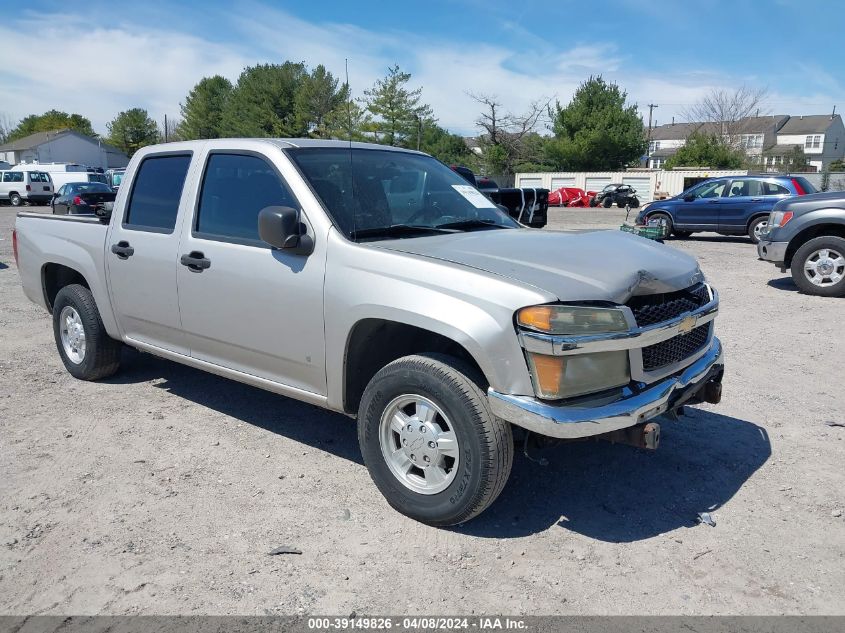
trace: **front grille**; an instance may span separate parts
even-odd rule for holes
[[[707,323],[694,329],[688,333],[678,335],[670,339],[642,348],[643,371],[653,371],[679,362],[693,355],[704,347],[709,337],[711,324]]]
[[[632,311],[639,327],[644,327],[670,320],[704,305],[710,300],[707,288],[702,282],[685,289],[677,292],[633,297],[627,304]]]

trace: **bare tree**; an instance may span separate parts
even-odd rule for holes
[[[10,117],[5,113],[0,113],[0,144],[4,144],[6,143],[11,132],[15,127]]]
[[[541,117],[548,109],[551,99],[542,98],[531,103],[527,111],[522,114],[518,114],[505,110],[497,95],[466,93],[484,108],[475,123],[484,132],[479,140],[488,163],[488,169],[493,172],[507,174],[512,173],[513,164],[523,155],[525,137],[535,131]]]
[[[743,132],[743,118],[765,115],[769,112],[761,107],[768,95],[768,88],[752,88],[748,86],[742,86],[734,90],[714,89],[700,101],[683,112],[684,117],[691,122],[697,122],[706,124],[703,131],[725,137],[731,142],[735,142],[737,137]]]

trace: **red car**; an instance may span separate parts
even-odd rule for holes
[[[590,199],[597,194],[594,192],[586,192],[582,189],[573,187],[562,187],[554,191],[550,192],[548,199],[549,206],[584,207],[588,207]]]

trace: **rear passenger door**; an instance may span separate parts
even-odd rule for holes
[[[142,159],[134,174],[122,217],[113,219],[106,243],[105,260],[107,264],[109,291],[119,325],[127,339],[186,355],[188,350],[180,323],[177,293],[177,255],[180,236],[177,223],[180,209],[188,204],[186,182],[189,178],[192,156],[190,152],[151,153]]]
[[[733,178],[728,186],[725,197],[721,206],[720,223],[720,231],[725,233],[744,234],[752,217],[756,217],[769,213],[776,202],[790,193],[786,188],[774,182],[767,181],[757,178]]]
[[[325,240],[316,238],[314,252],[307,257],[272,248],[260,239],[258,233],[258,213],[267,206],[301,207],[273,159],[260,153],[216,150],[207,153],[197,193],[193,219],[184,225],[180,256],[189,258],[179,265],[177,274],[181,317],[191,355],[198,359],[287,386],[322,395],[326,394],[325,353],[323,307],[323,282],[325,267]]]

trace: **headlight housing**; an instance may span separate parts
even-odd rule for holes
[[[772,211],[770,214],[767,226],[765,227],[764,232],[767,233],[776,228],[784,226],[792,219],[794,215],[792,211]]]
[[[520,327],[545,333],[563,335],[588,335],[602,333],[629,331],[629,325],[623,313],[620,309],[583,306],[557,305],[553,304],[526,307],[517,312],[517,322]]]
[[[564,355],[550,355],[529,351],[525,351],[535,393],[539,398],[553,400],[568,398],[602,391],[627,384],[630,380],[629,354],[627,350]],[[624,313],[616,308],[551,304],[523,308],[517,314],[517,322],[521,329],[553,335],[586,336],[629,331],[630,327]]]

